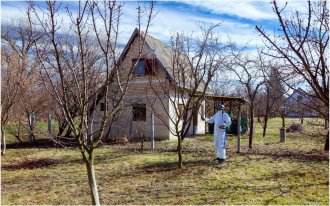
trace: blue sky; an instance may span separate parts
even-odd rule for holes
[[[255,25],[261,25],[270,32],[275,32],[278,25],[276,17],[272,10],[272,6],[269,0],[255,1],[246,0],[198,1],[187,1],[157,1],[155,5],[155,9],[158,13],[152,23],[150,30],[150,34],[155,37],[166,43],[170,40],[170,36],[178,32],[190,33],[198,30],[196,26],[197,22],[214,23],[220,23],[221,25],[218,29],[224,41],[229,37],[239,45],[244,45],[248,42],[250,47],[254,47],[257,45],[262,45],[261,39],[255,29]],[[136,13],[137,1],[125,2],[124,9],[124,13],[121,26],[122,35],[120,40],[122,44],[125,44],[136,26]],[[23,17],[26,2],[1,1],[1,16],[2,24],[8,23],[11,19],[16,18]],[[303,11],[307,5],[306,1],[288,1],[287,10],[296,9]],[[62,6],[69,4],[74,7],[77,2],[64,1]],[[69,22],[63,8],[63,17],[64,25]],[[280,1],[279,4],[284,5],[286,1]],[[37,3],[42,4],[42,1]]]

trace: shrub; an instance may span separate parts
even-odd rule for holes
[[[286,129],[286,132],[290,132],[288,133],[293,132],[302,132],[303,130],[303,126],[300,124],[293,123],[291,126]]]

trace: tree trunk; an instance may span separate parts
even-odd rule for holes
[[[93,161],[90,162],[86,161],[86,165],[88,177],[89,186],[91,191],[92,204],[95,205],[100,205],[100,203],[98,191],[96,181],[95,173],[94,168]]]
[[[302,114],[301,116],[301,124],[303,124],[304,120],[304,116]]]
[[[67,124],[64,120],[61,124],[60,122],[59,129],[57,136],[62,136],[62,135],[65,130]]]
[[[67,129],[67,131],[65,135],[65,137],[70,137],[72,132],[72,130],[70,126],[68,124]]]
[[[23,143],[23,142],[20,138],[20,133],[21,123],[20,118],[21,120],[21,114],[19,117],[19,123],[17,132],[14,136],[19,140],[22,145]]]
[[[329,132],[328,130],[327,137],[325,143],[324,149],[325,151],[329,151]]]
[[[268,87],[267,89],[266,104],[266,109],[264,117],[263,133],[263,137],[265,137],[267,128],[267,125],[269,117],[269,113],[270,107],[269,103],[270,99],[270,92]]]
[[[260,119],[260,115],[258,115],[257,120],[259,124],[261,121]]]
[[[180,136],[178,138],[178,149],[177,147],[178,155],[178,159],[179,159],[178,163],[178,167],[181,168],[182,168],[182,140]]]
[[[328,129],[329,125],[328,124],[328,120],[327,119],[323,120],[325,121],[324,124],[324,129]]]
[[[3,126],[1,126],[1,155],[4,155],[6,151],[6,146],[5,135]]]
[[[254,113],[253,108],[254,110],[254,105],[251,105],[250,112],[250,124],[249,139],[249,147],[251,150],[253,142],[254,124]]]
[[[265,119],[264,122],[265,120],[263,127],[263,137],[265,137],[267,128],[268,120],[268,115],[269,114],[265,115]],[[266,113],[268,113],[267,111]]]
[[[23,141],[21,140],[19,135],[13,135],[15,136],[17,140],[19,140],[20,143],[23,144]]]

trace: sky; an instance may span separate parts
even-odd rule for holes
[[[272,10],[272,5],[270,0],[262,0],[256,1],[244,0],[240,0],[192,1],[185,0],[181,1],[155,1],[155,7],[156,15],[152,22],[149,34],[167,44],[170,40],[171,35],[183,32],[187,34],[194,32],[198,32],[197,23],[216,24],[221,23],[217,30],[225,42],[229,38],[233,41],[242,46],[246,44],[251,48],[262,45],[262,40],[255,28],[256,25],[260,25],[270,33],[276,32],[279,24],[277,20],[276,16]],[[120,43],[124,46],[137,25],[137,9],[138,3],[135,1],[124,2],[124,8],[120,30],[121,30]],[[24,12],[27,2],[21,1],[1,1],[1,21],[2,25],[10,23],[11,19],[20,18],[24,18]],[[69,24],[68,16],[65,11],[64,6],[68,4],[73,9],[77,9],[77,2],[67,1],[62,1],[62,7],[61,14],[63,21],[63,25]],[[306,9],[306,1],[289,1],[286,10],[298,9],[302,11]],[[279,1],[280,6],[285,5],[285,1]],[[43,2],[35,2],[38,4],[43,4]]]

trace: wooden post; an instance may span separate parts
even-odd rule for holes
[[[48,134],[51,134],[52,129],[51,126],[51,114],[49,114],[48,117]]]
[[[240,147],[241,133],[241,105],[239,102],[238,107],[238,111],[237,126],[237,153],[240,153],[241,149]]]
[[[280,131],[280,142],[285,142],[286,140],[286,128],[281,128]]]
[[[328,120],[326,119],[324,119],[324,129],[328,129],[329,124],[328,126]]]
[[[213,110],[214,108],[213,114],[215,114],[216,108],[216,100],[214,100],[213,103]]]
[[[229,111],[232,116],[232,101],[230,101],[230,107]]]
[[[154,115],[155,114],[151,113],[151,132],[152,130],[151,139],[151,150],[154,150]]]
[[[282,119],[282,128],[280,128],[280,142],[285,142],[286,140],[286,135],[285,120],[285,111],[283,106],[281,117]]]
[[[29,124],[28,122],[29,126],[29,143],[33,143],[33,116],[32,112],[29,116]]]

